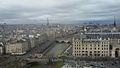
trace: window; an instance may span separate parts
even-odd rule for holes
[[[92,51],[89,52],[92,53]]]
[[[92,50],[92,48],[89,49]]]
[[[103,48],[102,49],[103,51]]]
[[[99,44],[98,47],[100,46]]]
[[[100,49],[99,47],[98,50]]]
[[[100,51],[97,52],[100,53]]]

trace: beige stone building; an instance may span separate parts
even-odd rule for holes
[[[120,32],[90,32],[86,33],[88,32],[84,33],[78,34],[74,37],[73,42],[73,56],[78,57],[111,57],[115,58],[116,57],[120,57]]]
[[[25,54],[28,49],[28,43],[24,41],[19,42],[9,43],[8,43],[5,48],[7,54],[16,55],[20,55]]]
[[[106,57],[110,56],[110,52],[109,45],[110,47],[109,43],[109,39],[73,39],[73,56],[78,57]]]

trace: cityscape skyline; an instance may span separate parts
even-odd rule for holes
[[[120,68],[120,13],[120,0],[0,0],[0,68]]]

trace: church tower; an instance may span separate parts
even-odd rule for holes
[[[115,31],[113,32],[117,31],[116,26],[116,20],[114,16],[114,18],[113,29],[112,31]]]
[[[114,17],[114,27],[116,27],[116,21]]]

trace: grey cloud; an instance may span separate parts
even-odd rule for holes
[[[120,16],[120,10],[119,5],[120,7],[120,1],[118,0],[50,0],[37,0],[39,1],[31,0],[23,0],[25,1],[17,0],[12,0],[10,3],[10,0],[1,0],[0,3],[0,18],[5,20],[9,23],[18,22],[18,23],[22,23],[26,22],[27,23],[40,23],[41,20],[46,20],[47,17],[54,21],[56,23],[69,21],[67,22],[72,22],[80,20],[88,20],[93,19],[97,20],[110,19],[114,17],[112,16],[116,16],[118,19]]]

